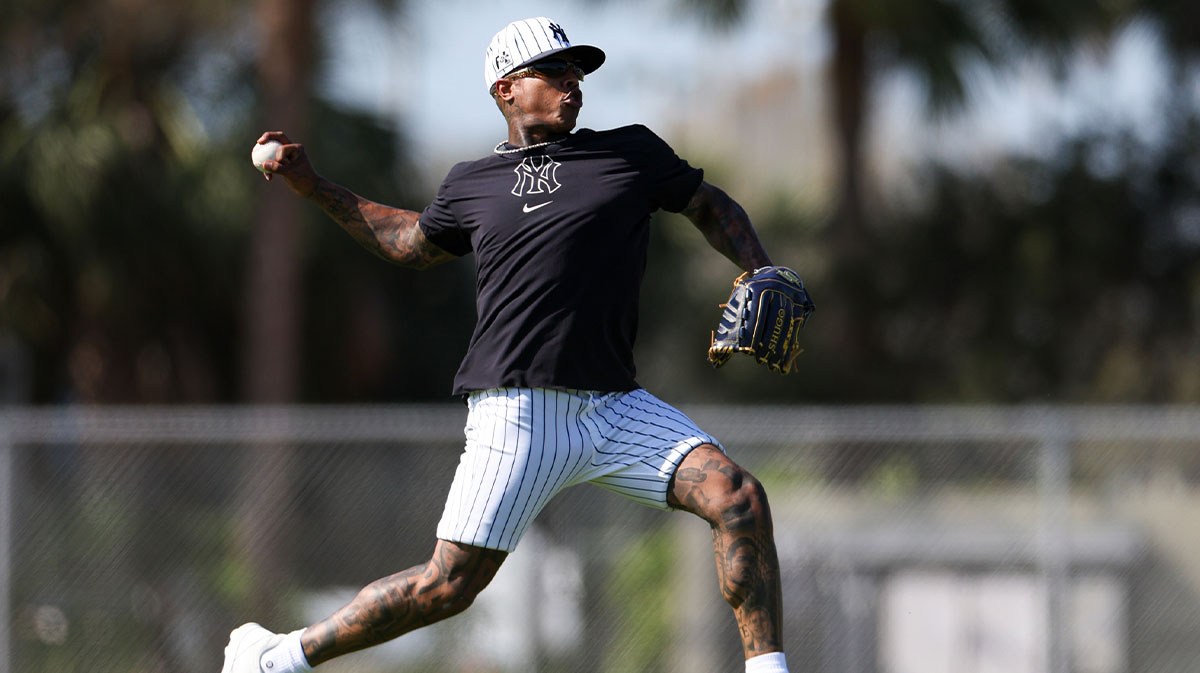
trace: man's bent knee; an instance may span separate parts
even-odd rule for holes
[[[764,516],[770,518],[765,490],[758,480],[715,447],[705,445],[688,454],[673,477],[668,496],[668,504],[696,514],[718,527],[739,527],[749,524]]]
[[[418,584],[417,596],[427,596],[439,619],[457,614],[468,608],[494,577],[506,556],[506,552],[439,540]]]
[[[741,470],[736,486],[728,492],[719,505],[720,520],[714,523],[725,529],[734,530],[757,527],[765,520],[770,521],[769,507],[765,490],[761,483],[748,472]]]

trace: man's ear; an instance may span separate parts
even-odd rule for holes
[[[500,100],[507,102],[513,98],[513,92],[514,80],[501,79],[496,82],[496,97]]]

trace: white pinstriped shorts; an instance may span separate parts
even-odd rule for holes
[[[721,445],[682,413],[642,389],[629,392],[604,393],[533,388],[501,388],[472,393],[468,399],[469,414],[465,431],[466,443],[436,532],[439,539],[511,552],[531,522],[557,492],[587,481],[649,506],[667,510],[667,486],[676,469],[690,451],[703,444]]]

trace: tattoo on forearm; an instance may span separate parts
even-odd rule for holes
[[[418,225],[419,213],[387,206],[367,200],[332,182],[323,181],[314,188],[309,197],[358,242],[376,255],[388,261],[413,268],[427,268],[455,257],[426,240]]]
[[[746,212],[739,204],[718,188],[703,182],[688,205],[682,212],[703,234],[711,246],[746,271],[772,264]]]

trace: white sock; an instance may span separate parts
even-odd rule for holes
[[[265,652],[260,659],[260,669],[267,673],[307,673],[313,671],[304,654],[301,644],[301,636],[304,628],[287,634],[279,644]]]
[[[780,652],[775,652],[757,656],[747,660],[745,669],[746,673],[789,673],[784,653]]]

